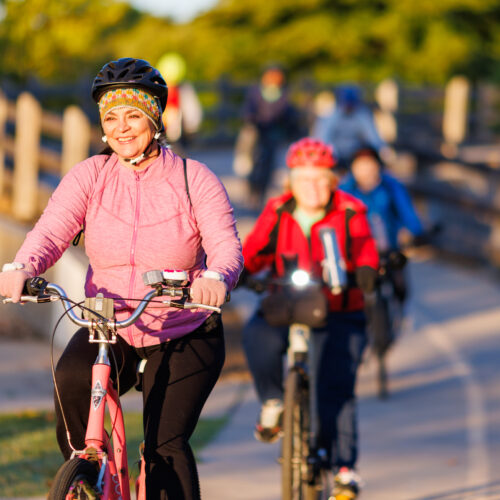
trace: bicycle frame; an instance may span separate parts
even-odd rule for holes
[[[289,326],[289,346],[287,352],[287,372],[285,386],[285,409],[283,447],[282,486],[283,500],[318,500],[327,491],[326,478],[323,474],[322,467],[323,450],[318,450],[316,440],[319,427],[316,404],[316,393],[314,371],[311,366],[311,362],[314,358],[314,344],[312,340],[312,332],[309,326],[295,323]]]
[[[310,449],[316,445],[312,441],[316,435],[317,427],[317,411],[314,403],[316,396],[315,386],[312,382],[312,374],[310,362],[313,357],[313,344],[311,341],[311,329],[309,326],[295,323],[289,326],[289,343],[287,351],[287,361],[288,371],[294,370],[299,372],[301,378],[307,382],[307,386],[309,399],[309,419],[308,440]]]
[[[92,368],[92,385],[88,424],[85,440],[86,449],[73,452],[72,457],[78,457],[88,459],[96,455],[101,465],[96,489],[102,491],[102,498],[113,500],[130,500],[130,490],[124,422],[119,396],[110,379],[111,368],[108,355],[109,347],[108,341],[103,339],[99,347],[99,354]],[[105,422],[106,406],[108,406],[112,429],[110,438],[105,432]],[[112,447],[109,446],[112,440]]]
[[[104,298],[102,294],[86,300],[84,319],[76,315],[73,305],[62,288],[39,277],[32,278],[27,288],[29,295],[21,295],[21,302],[45,303],[61,300],[67,315],[74,324],[89,329],[89,342],[99,344],[98,355],[92,367],[91,395],[88,421],[85,438],[85,450],[74,450],[70,459],[59,470],[55,483],[59,481],[66,497],[74,498],[71,494],[73,486],[68,490],[66,480],[75,481],[79,478],[68,474],[76,473],[77,468],[73,468],[72,459],[100,464],[96,482],[92,481],[92,485],[101,500],[131,500],[124,421],[119,395],[111,379],[111,365],[109,357],[110,344],[116,344],[116,329],[130,326],[138,319],[150,301],[155,297],[167,296],[180,298],[172,300],[160,300],[166,305],[181,309],[201,308],[220,313],[222,309],[218,307],[188,302],[189,290],[184,281],[180,284],[175,284],[165,280],[161,271],[146,272],[148,279],[151,275],[159,281],[144,283],[155,288],[141,300],[133,313],[126,319],[119,321],[114,320],[113,300]],[[145,462],[142,456],[139,477],[136,484],[136,500],[145,500]],[[106,408],[108,408],[111,422],[111,436],[106,431],[105,426]],[[5,298],[2,303],[12,302],[12,298]],[[57,492],[62,493],[58,483]],[[66,464],[72,467],[65,468]]]

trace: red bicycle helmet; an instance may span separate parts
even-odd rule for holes
[[[292,168],[296,167],[311,166],[326,168],[333,168],[337,162],[334,154],[333,147],[328,145],[317,139],[306,137],[291,144],[287,152],[286,161],[288,167]]]

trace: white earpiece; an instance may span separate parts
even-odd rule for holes
[[[107,143],[107,138],[104,134],[101,139],[103,141],[101,142]]]
[[[162,134],[158,131],[157,131],[154,136],[155,137],[153,138],[157,140],[161,135]]]

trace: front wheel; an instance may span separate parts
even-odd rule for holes
[[[60,468],[57,473],[49,493],[48,500],[96,500],[100,498],[95,489],[98,476],[98,469],[96,464],[80,458],[74,458],[64,463]]]
[[[285,394],[283,422],[282,459],[282,500],[302,500],[304,496],[303,491],[305,484],[305,474],[304,467],[308,455],[307,434],[307,417],[305,413],[308,401],[304,400],[305,392],[301,386],[302,378],[297,371],[293,370],[289,372],[285,385]]]

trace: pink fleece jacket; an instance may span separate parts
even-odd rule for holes
[[[117,319],[123,320],[138,303],[129,299],[141,299],[150,289],[143,285],[142,275],[146,270],[161,269],[185,269],[192,280],[207,268],[222,274],[229,289],[234,287],[243,265],[240,243],[235,226],[233,211],[222,183],[206,166],[193,160],[187,160],[187,176],[192,205],[190,204],[186,190],[182,160],[169,149],[163,149],[157,160],[141,171],[134,171],[122,165],[115,154],[93,156],[75,166],[61,181],[51,198],[44,212],[16,255],[15,261],[33,265],[36,275],[42,274],[59,259],[83,224],[85,228],[85,249],[90,261],[85,284],[86,296],[94,296],[99,292],[116,299]],[[152,345],[183,336],[201,325],[211,313],[205,310],[179,310],[151,303],[135,325],[118,331],[130,344],[138,347]]]

